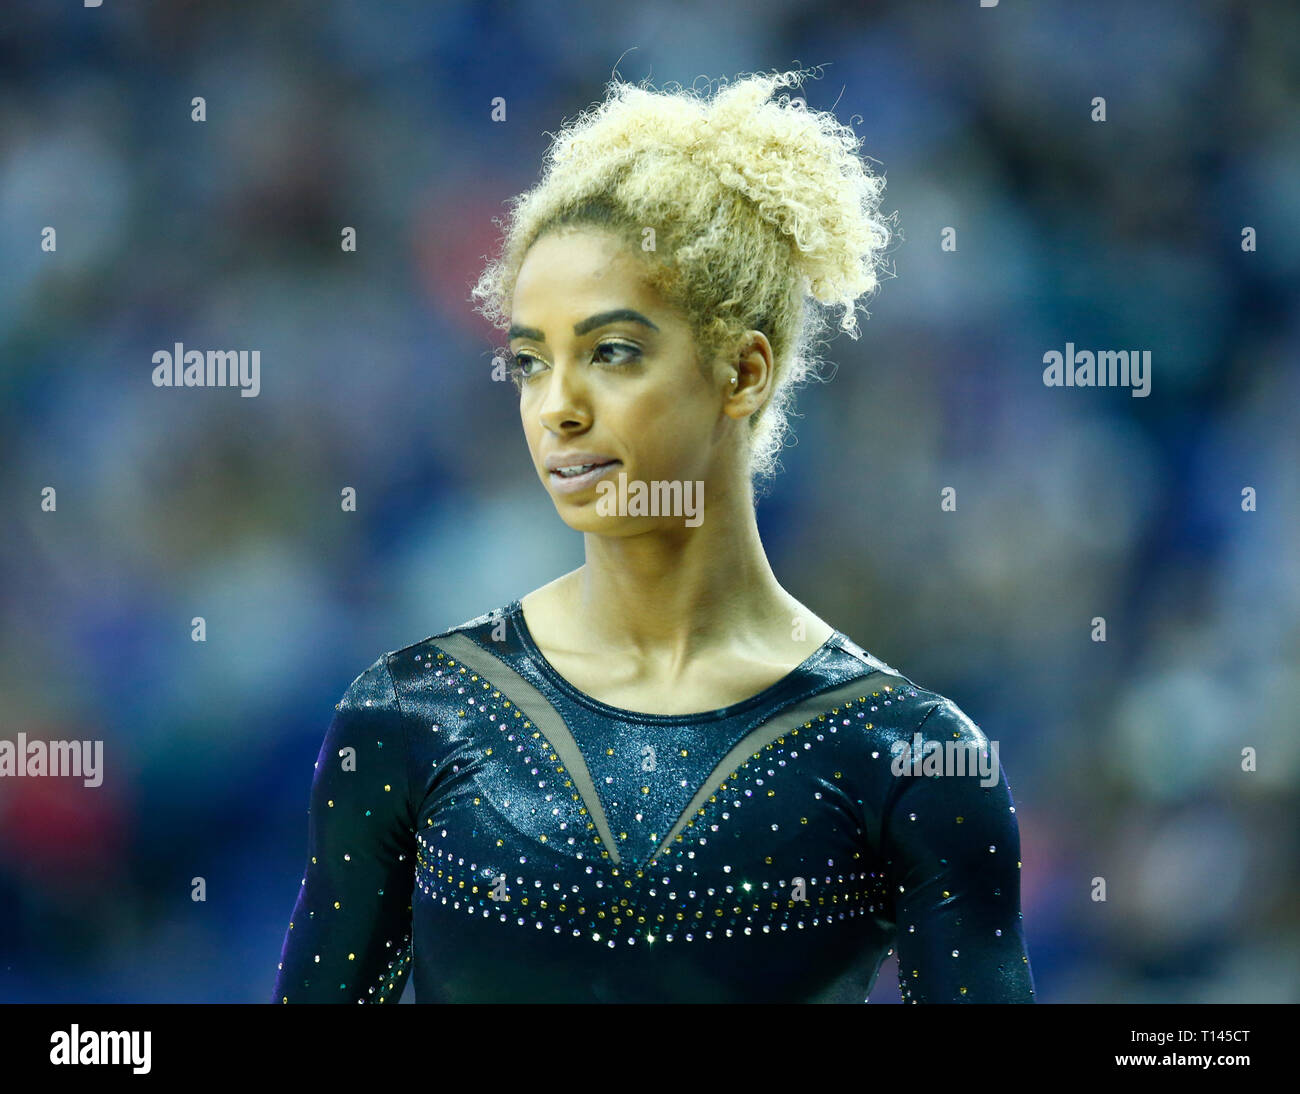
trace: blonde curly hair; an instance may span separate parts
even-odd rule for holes
[[[486,266],[471,293],[479,312],[495,327],[506,331],[515,282],[527,251],[543,234],[565,227],[595,227],[613,231],[645,258],[648,283],[689,319],[703,363],[724,349],[739,350],[738,338],[750,328],[764,332],[773,350],[773,394],[751,418],[750,473],[755,486],[776,473],[795,390],[820,364],[813,348],[827,328],[826,309],[842,306],[839,328],[857,338],[856,299],[876,289],[894,218],[879,215],[884,177],[873,174],[857,154],[861,140],[829,112],[815,111],[787,93],[769,102],[775,90],[803,83],[803,69],[779,73],[746,75],[720,87],[711,98],[676,84],[661,92],[613,78],[603,102],[582,112],[551,141],[538,185],[508,202],[500,253]],[[646,228],[654,228],[652,253],[645,252]]]

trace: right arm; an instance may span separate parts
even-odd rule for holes
[[[415,858],[414,818],[407,767],[406,729],[385,655],[354,680],[339,703],[318,756],[310,794],[307,861],[301,887],[287,928],[272,1002],[380,1003],[400,998],[411,957],[411,903]]]

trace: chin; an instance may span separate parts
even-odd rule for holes
[[[646,524],[648,518],[627,516],[599,515],[595,509],[595,497],[576,504],[562,499],[553,499],[558,514],[566,525],[576,532],[619,537],[640,534],[650,530]]]

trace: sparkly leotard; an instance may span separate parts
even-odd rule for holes
[[[865,1001],[883,959],[897,948],[901,997],[910,1002],[1032,1002],[1033,986],[1019,911],[1019,836],[1013,801],[995,753],[991,776],[895,773],[892,744],[953,740],[987,749],[988,738],[951,700],[917,686],[837,631],[796,670],[751,699],[698,715],[649,715],[614,708],[578,691],[543,658],[517,602],[380,658],[347,688],[320,749],[310,796],[308,862],[283,945],[273,1002],[395,1002],[411,977],[417,1002],[498,1001],[646,1002]]]

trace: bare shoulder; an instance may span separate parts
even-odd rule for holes
[[[519,598],[528,630],[535,643],[544,650],[565,647],[566,617],[560,606],[565,602],[564,592],[577,570],[557,578]]]
[[[838,629],[797,601],[792,600],[790,622],[792,635],[801,638],[801,644],[807,647],[810,652],[822,646]]]

